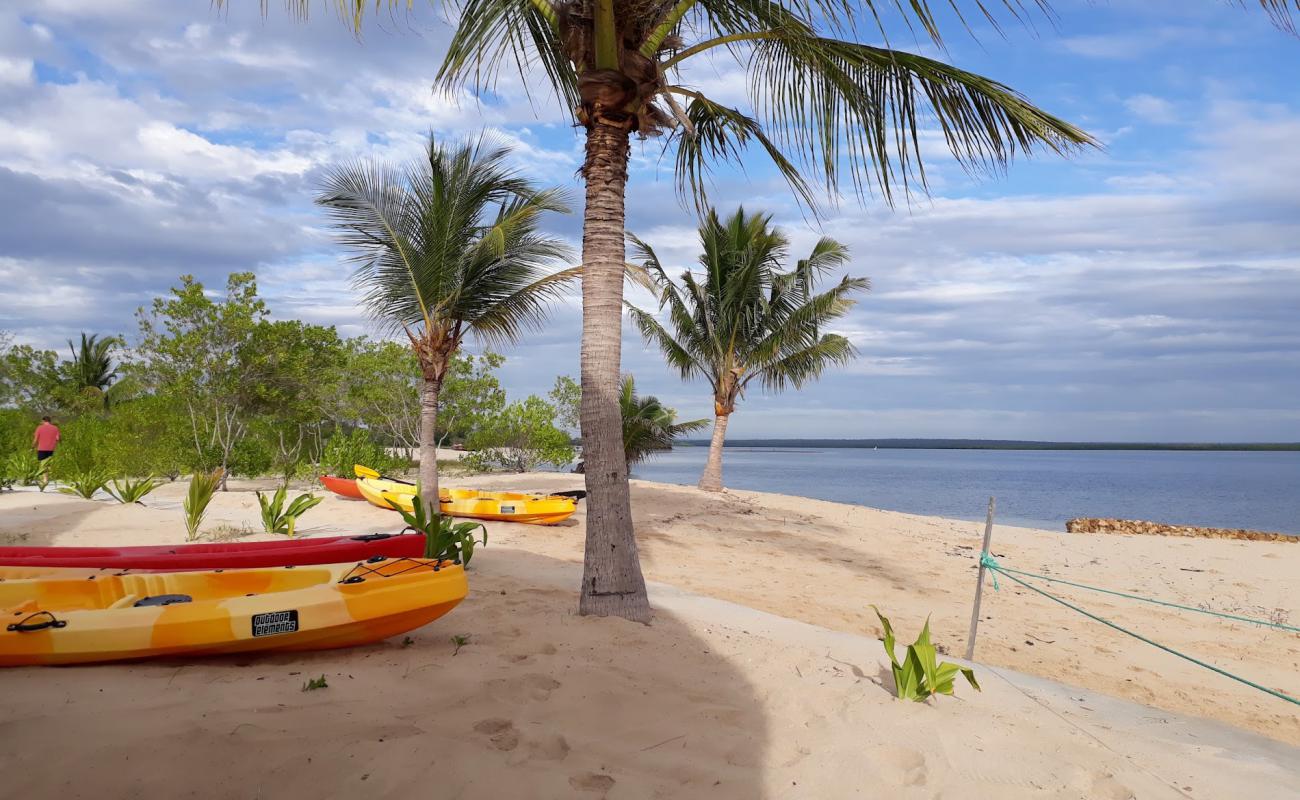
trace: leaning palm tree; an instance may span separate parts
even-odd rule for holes
[[[644,460],[654,453],[671,449],[673,442],[679,437],[704,428],[708,423],[707,419],[677,422],[675,411],[663,405],[659,399],[653,396],[640,396],[636,394],[633,375],[626,375],[623,379],[619,398],[622,418],[622,429],[625,457],[628,468]]]
[[[543,212],[567,212],[558,189],[540,190],[508,166],[509,148],[484,137],[450,148],[430,139],[426,158],[401,169],[371,160],[342,165],[330,171],[316,200],[325,209],[339,240],[357,266],[353,281],[363,293],[363,302],[375,320],[407,336],[421,369],[419,484],[429,514],[438,514],[436,413],[439,394],[455,353],[469,334],[493,346],[517,341],[525,329],[541,326],[547,300],[569,273],[548,273],[547,266],[571,256],[565,244],[537,230]]]
[[[700,227],[702,277],[685,271],[680,286],[669,278],[650,245],[630,236],[639,262],[659,283],[660,310],[666,310],[671,332],[653,314],[629,306],[633,320],[646,340],[660,347],[667,362],[685,379],[702,378],[709,382],[714,402],[715,421],[707,463],[699,483],[701,490],[722,490],[722,456],[728,420],[745,388],[755,379],[768,390],[778,391],[790,386],[797,388],[818,377],[830,365],[845,363],[856,354],[851,342],[841,335],[821,332],[825,324],[843,316],[854,304],[851,294],[868,289],[868,279],[845,277],[825,292],[813,293],[818,278],[847,264],[848,249],[828,237],[818,240],[808,257],[787,272],[781,268],[789,250],[786,237],[771,226],[769,214],[747,215],[743,208],[724,221],[709,209]]]
[[[437,78],[442,87],[492,90],[503,69],[515,69],[525,85],[535,90],[543,73],[553,93],[586,133],[586,154],[581,174],[586,183],[583,234],[582,433],[589,499],[580,612],[648,621],[650,613],[633,530],[618,408],[625,194],[631,134],[646,137],[669,132],[666,147],[675,148],[677,185],[700,203],[712,164],[741,161],[751,144],[766,153],[802,201],[812,206],[815,183],[837,196],[843,175],[859,194],[875,186],[890,200],[896,187],[925,186],[919,137],[922,127],[940,130],[951,153],[970,169],[996,171],[1035,147],[1062,154],[1095,142],[1085,132],[1041,110],[1004,84],[935,60],[888,46],[890,27],[918,33],[941,47],[941,25],[928,0],[797,0],[785,4],[769,0],[452,0],[457,26]],[[749,111],[712,100],[696,88],[691,68],[717,55],[735,60],[748,77]],[[1050,15],[1050,0],[946,0],[954,18],[969,31],[976,16],[998,28],[1001,15],[1027,22],[1029,5]],[[368,8],[412,6],[414,0],[333,0],[342,19],[359,34]],[[1293,0],[1258,0],[1280,26],[1290,29]],[[285,0],[291,14],[305,19],[312,0]],[[870,33],[887,44],[883,47],[857,42]]]
[[[104,405],[108,407],[110,400],[109,389],[117,375],[113,357],[113,349],[121,344],[121,339],[111,336],[100,339],[96,333],[88,335],[83,332],[80,337],[80,346],[76,345],[71,339],[67,341],[72,358],[67,367],[69,380],[73,389],[79,392],[91,392],[102,397]]]

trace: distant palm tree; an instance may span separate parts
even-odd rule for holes
[[[102,396],[104,405],[108,406],[110,400],[109,389],[117,375],[113,357],[113,349],[121,344],[121,339],[111,336],[99,339],[97,334],[88,335],[83,332],[80,337],[80,346],[75,345],[72,340],[67,340],[72,358],[67,367],[69,380],[74,390],[81,393],[91,390]]]
[[[700,228],[702,278],[685,271],[680,286],[668,278],[652,247],[632,236],[633,249],[645,269],[659,282],[660,309],[666,309],[672,333],[652,314],[630,306],[632,317],[645,339],[660,347],[668,364],[677,369],[685,380],[698,376],[709,381],[714,397],[715,424],[707,463],[698,487],[717,492],[722,489],[722,455],[728,419],[746,386],[756,379],[766,388],[777,391],[816,379],[829,365],[845,363],[856,355],[852,344],[843,336],[822,332],[823,325],[842,316],[855,304],[851,294],[869,289],[868,279],[845,277],[826,292],[812,293],[819,277],[848,263],[848,249],[830,238],[820,238],[809,255],[788,272],[781,269],[789,248],[786,236],[770,226],[770,214],[747,215],[743,208],[724,221],[709,209]]]
[[[351,261],[358,265],[354,280],[372,317],[407,335],[421,369],[420,478],[422,495],[430,513],[437,514],[436,414],[438,397],[454,354],[468,334],[495,345],[517,341],[526,328],[539,328],[544,319],[546,302],[562,280],[574,277],[573,270],[548,275],[547,266],[572,256],[562,241],[537,231],[543,212],[568,212],[556,189],[540,190],[506,165],[510,149],[485,137],[450,148],[430,139],[427,158],[400,169],[371,160],[334,167],[315,201],[326,209],[341,245],[352,252]]]
[[[624,375],[621,386],[620,401],[625,459],[629,467],[646,459],[655,452],[671,449],[674,440],[680,436],[697,431],[707,426],[709,420],[703,419],[677,423],[674,410],[665,406],[654,396],[636,396],[634,379],[632,375]]]

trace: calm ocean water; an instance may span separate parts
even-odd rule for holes
[[[990,494],[996,496],[1000,523],[1063,530],[1066,519],[1083,516],[1154,520],[1167,523],[1277,531],[1300,535],[1300,452],[1051,451],[929,450],[832,448],[820,449],[727,447],[724,460],[724,484],[736,488],[783,493],[919,514],[982,521]],[[695,484],[707,457],[707,446],[680,446],[634,468],[633,477],[670,483]]]

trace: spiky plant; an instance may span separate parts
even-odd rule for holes
[[[107,485],[109,478],[108,473],[102,470],[91,469],[73,474],[63,486],[58,487],[58,492],[88,499],[92,499],[95,494]]]
[[[310,493],[301,494],[286,506],[287,486],[280,486],[272,496],[268,497],[260,491],[255,492],[259,503],[264,530],[270,534],[279,534],[293,539],[297,518],[311,508],[321,503],[323,498]]]
[[[187,541],[197,541],[200,526],[206,514],[207,508],[222,482],[223,470],[219,469],[209,472],[195,472],[191,477],[187,493],[182,505],[187,533]]]
[[[133,504],[140,503],[142,499],[165,482],[152,474],[143,478],[135,479],[127,478],[115,479],[104,489],[121,504]]]
[[[786,272],[783,265],[788,255],[788,239],[772,226],[769,214],[746,214],[743,207],[724,221],[710,209],[700,227],[702,275],[686,271],[678,283],[670,279],[651,246],[632,236],[635,257],[659,283],[659,300],[668,320],[668,328],[653,314],[630,306],[632,318],[646,340],[660,348],[667,363],[685,379],[702,378],[708,382],[713,396],[715,421],[707,464],[699,482],[700,488],[716,492],[722,489],[722,458],[727,424],[740,396],[753,380],[772,391],[801,386],[817,378],[829,366],[843,363],[854,357],[854,348],[845,336],[824,332],[825,325],[843,316],[854,304],[853,294],[868,289],[868,279],[847,276],[820,293],[814,292],[819,278],[848,264],[848,249],[830,238],[819,239],[808,256]]]
[[[122,344],[120,339],[111,336],[100,339],[97,334],[88,335],[82,332],[79,346],[69,340],[68,345],[72,358],[67,367],[69,379],[76,390],[83,391],[89,390],[101,394],[105,406],[109,405],[110,399],[109,390],[118,373],[114,365],[113,350]]]

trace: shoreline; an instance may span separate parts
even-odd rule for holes
[[[870,604],[892,619],[906,643],[929,615],[936,644],[949,655],[964,654],[982,525],[793,496],[735,490],[712,496],[693,488],[633,480],[633,510],[646,579],[830,630],[868,637],[881,635]],[[1179,713],[1212,718],[1294,745],[1300,745],[1300,719],[1285,704],[1103,628],[1004,581],[1000,593],[987,584],[975,661],[1008,668]],[[1006,566],[1249,616],[1300,620],[1300,600],[1294,593],[1294,575],[1300,574],[1300,549],[1281,543],[1078,534],[996,525],[991,552]],[[183,483],[162,487],[142,508],[48,494],[8,493],[0,497],[0,539],[9,544],[144,544],[182,541],[179,506]],[[1059,594],[1138,632],[1159,633],[1162,642],[1282,691],[1299,691],[1300,636],[1143,606],[1067,589]],[[580,564],[585,533],[585,503],[566,524],[548,528],[489,522],[490,544],[475,558],[490,561],[494,548],[513,549],[561,563]],[[402,526],[397,516],[361,502],[331,497],[303,518],[300,533],[393,532]],[[257,504],[249,488],[269,483],[232,481],[233,492],[217,495],[205,531],[221,525],[259,529]],[[447,484],[543,491],[578,487],[582,477],[561,472],[449,478]]]

